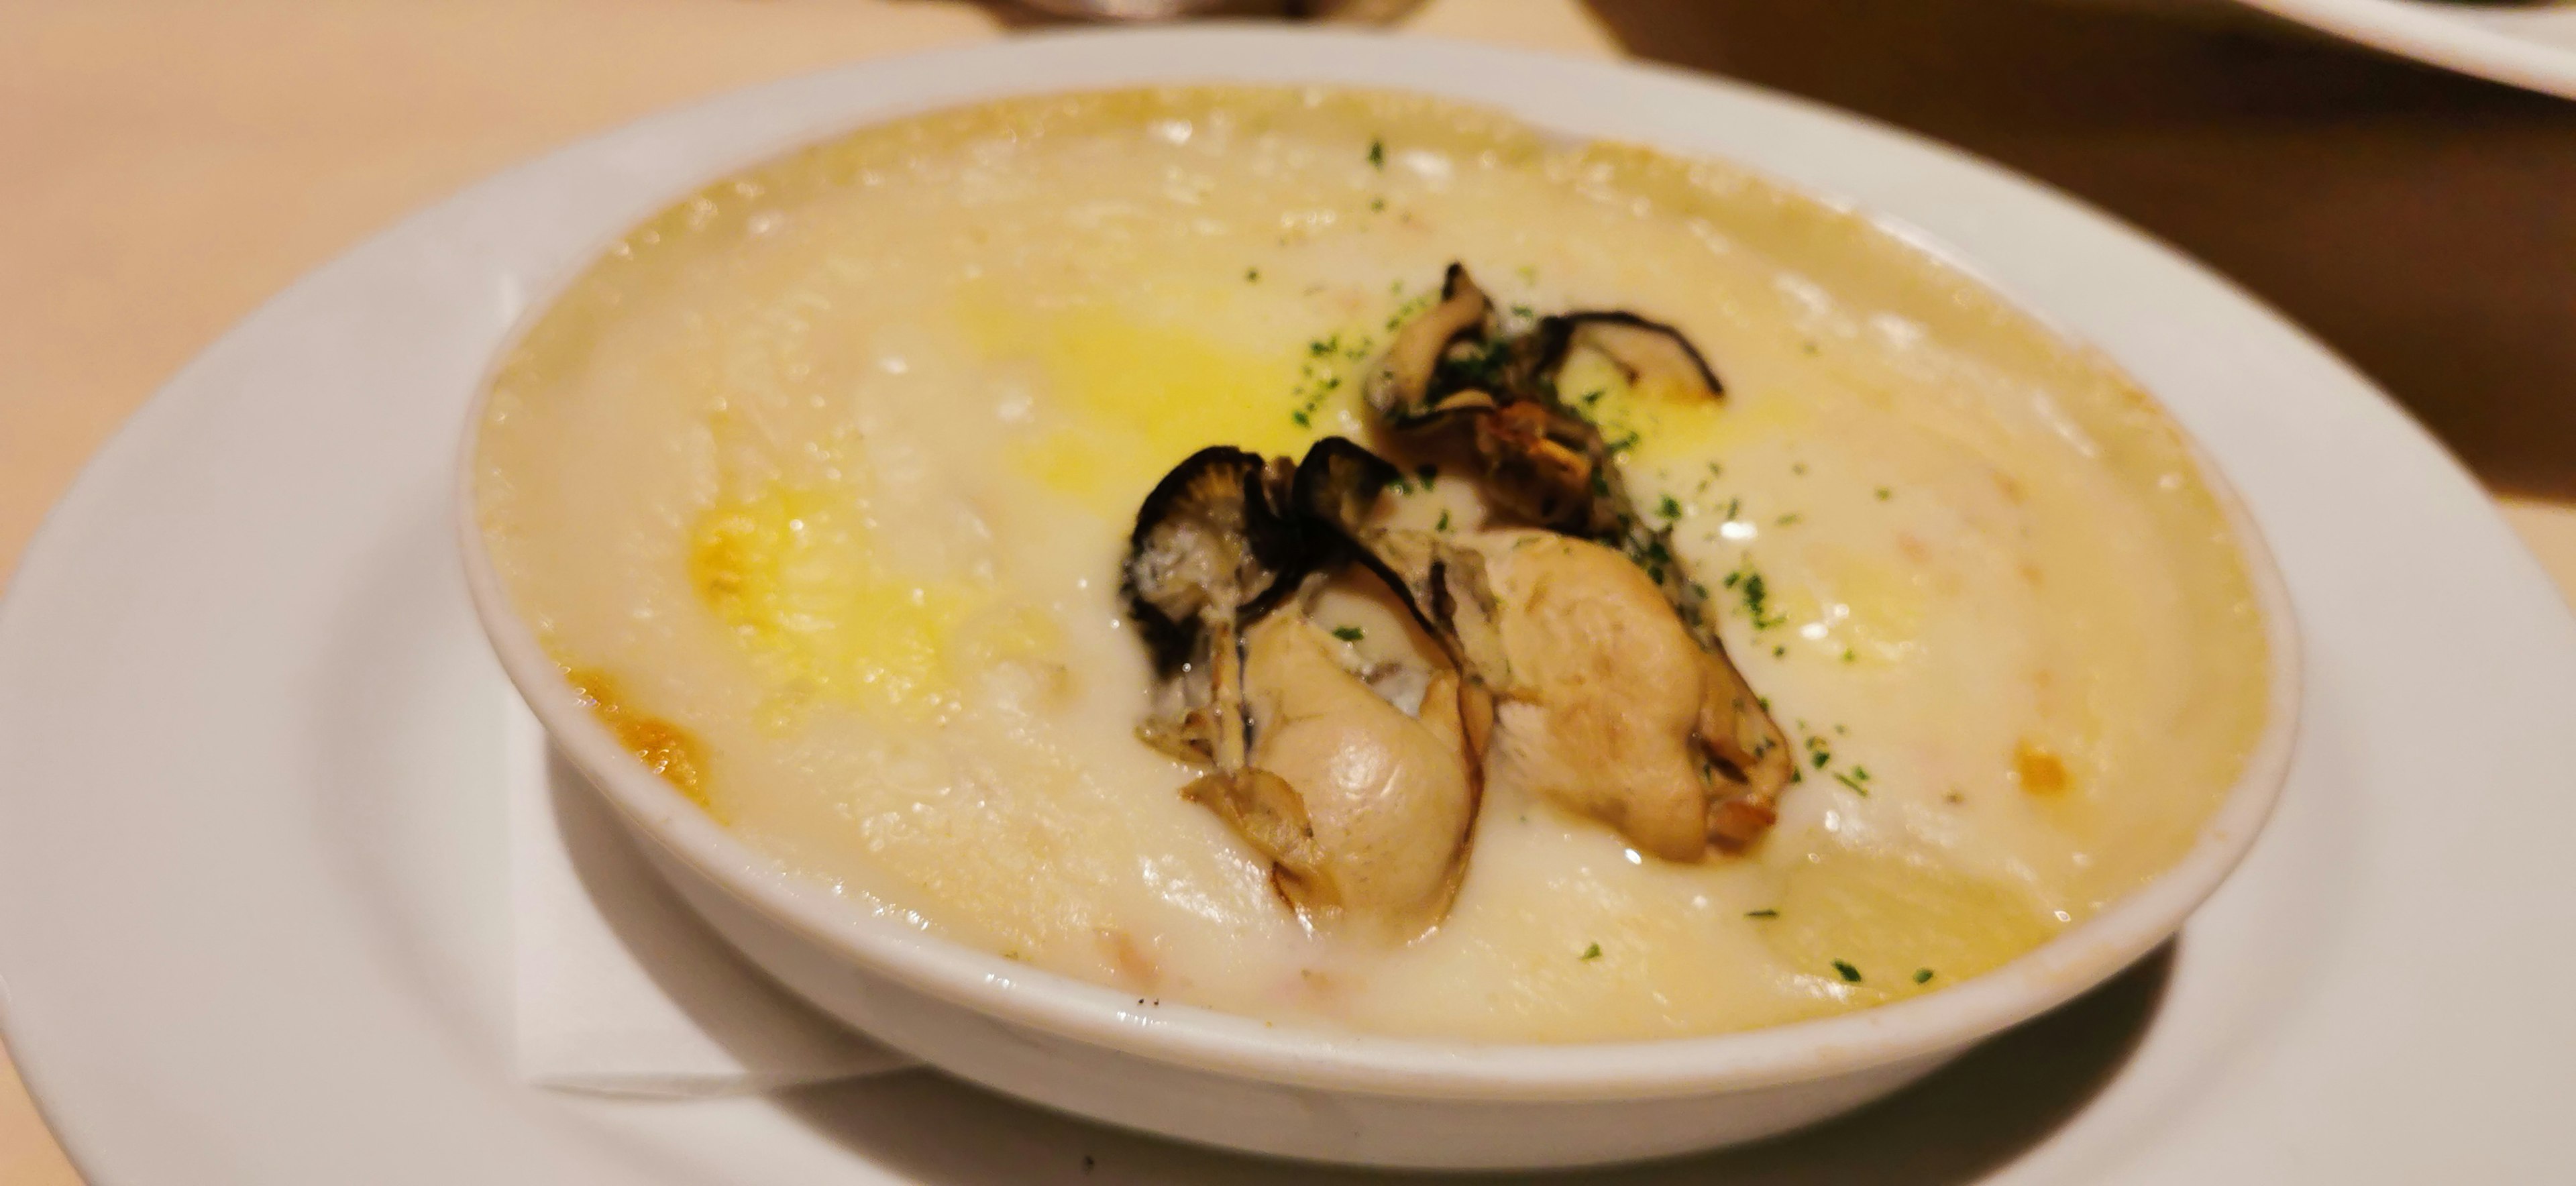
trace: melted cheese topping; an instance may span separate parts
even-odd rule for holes
[[[479,447],[481,522],[521,610],[633,748],[783,869],[829,884],[860,908],[1069,974],[1246,1014],[1385,1032],[1521,1040],[1644,1038],[1760,1026],[1936,989],[2001,964],[2156,874],[2191,844],[2260,733],[2267,659],[2241,560],[2179,434],[2121,376],[1865,222],[1721,167],[1618,146],[1560,146],[1492,114],[1399,95],[1230,89],[1139,92],[1003,103],[875,127],[716,184],[635,231],[567,290],[499,369]],[[1135,740],[1151,674],[1118,602],[1118,565],[1137,501],[1174,462],[1210,443],[1291,455],[1327,432],[1367,439],[1358,378],[1460,258],[1516,320],[1567,307],[1625,308],[1677,325],[1709,356],[1729,394],[1709,404],[1577,356],[1562,384],[1614,442],[1642,510],[1674,525],[1676,555],[1710,591],[1731,654],[1801,749],[1779,827],[1746,855],[1676,865],[1546,803],[1489,793],[1453,912],[1432,934],[1403,947],[1308,934],[1277,900],[1258,855],[1178,789],[1197,772]],[[1412,456],[1399,521],[1466,533],[1488,515],[1471,481]],[[1412,629],[1384,598],[1327,592],[1313,614],[1361,659]]]

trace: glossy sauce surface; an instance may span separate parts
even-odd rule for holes
[[[1756,1027],[1935,989],[2004,962],[2149,878],[2190,846],[2262,729],[2267,658],[2241,559],[2185,442],[2122,376],[1868,223],[1720,165],[1551,140],[1494,114],[1396,95],[1213,88],[1041,99],[942,113],[860,132],[713,186],[634,232],[563,294],[499,370],[479,448],[482,525],[520,608],[565,667],[597,683],[714,815],[793,874],[826,881],[858,908],[1153,999],[1381,1032],[1542,1041],[1652,1037]],[[1173,463],[1208,443],[1291,454],[1328,432],[1370,439],[1358,378],[1456,258],[1516,317],[1574,307],[1634,309],[1687,332],[1726,381],[1720,404],[1569,372],[1562,389],[1603,425],[1643,506],[1675,525],[1675,552],[1715,594],[1729,651],[1803,754],[1773,834],[1744,855],[1674,864],[1546,803],[1487,795],[1456,904],[1436,931],[1406,946],[1307,934],[1269,888],[1265,863],[1180,788],[1195,772],[1135,740],[1150,672],[1117,600],[1118,564],[1138,500]],[[1386,599],[1358,586],[1327,592],[1315,613],[1340,646],[1368,650],[1411,629]],[[1399,520],[1464,535],[1484,525],[1473,483],[1435,470],[1406,482]]]

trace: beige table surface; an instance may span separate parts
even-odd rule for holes
[[[2052,181],[2196,252],[2297,317],[2390,388],[2500,492],[2506,514],[2576,598],[2576,200],[2576,108],[2318,43],[2209,5],[2151,0],[1456,0],[1379,0],[1408,29],[1593,55],[1628,53],[1749,78],[1927,131]],[[958,0],[244,0],[218,5],[146,0],[13,0],[0,6],[0,581],[80,464],[160,382],[273,291],[407,211],[563,141],[696,96],[856,60],[991,37],[1021,17]],[[78,1181],[0,1056],[0,1185],[52,1186]]]

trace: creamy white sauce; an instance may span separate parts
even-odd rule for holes
[[[518,605],[562,663],[599,687],[622,732],[752,845],[869,909],[1042,967],[1235,1012],[1385,1032],[1537,1040],[1649,1037],[1755,1027],[1940,987],[2001,963],[2144,881],[2186,849],[2260,732],[2267,657],[2239,555],[2177,432],[2116,373],[1865,223],[1726,168],[1619,147],[1563,148],[1494,115],[1403,96],[1196,89],[1005,103],[874,128],[715,185],[633,233],[562,295],[499,372],[480,444],[482,524]],[[1270,889],[1265,862],[1179,788],[1196,772],[1136,741],[1149,667],[1118,602],[1118,562],[1138,499],[1174,461],[1209,443],[1290,455],[1324,432],[1367,438],[1357,377],[1457,258],[1507,307],[1625,307],[1678,325],[1725,378],[1725,402],[1691,406],[1616,391],[1595,406],[1644,505],[1675,520],[1678,553],[1718,598],[1729,652],[1806,756],[1771,837],[1744,855],[1673,864],[1545,803],[1488,795],[1455,907],[1431,935],[1404,947],[1307,934]],[[1407,496],[1406,522],[1472,530],[1483,505],[1454,473]],[[1324,625],[1406,630],[1383,601],[1339,596],[1316,608]]]

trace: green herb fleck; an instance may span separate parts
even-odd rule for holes
[[[1522,265],[1516,269],[1516,274],[1525,285],[1534,285],[1537,281],[1537,270],[1534,265]]]
[[[1848,647],[1842,655],[1842,661],[1846,663],[1851,663],[1856,662],[1856,651]]]
[[[1739,519],[1741,510],[1741,498],[1730,499],[1724,518],[1731,521]]]
[[[1917,985],[1928,983],[1934,976],[1933,970],[1926,968],[1918,968],[1913,974],[1912,979]]]
[[[1435,527],[1436,531],[1445,532],[1449,531],[1451,526],[1451,512],[1444,508],[1440,514]]]
[[[1381,212],[1385,210],[1386,206],[1386,200],[1381,196],[1372,199],[1369,209],[1373,212]]]
[[[1510,311],[1515,318],[1526,320],[1534,319],[1536,315],[1534,308],[1525,304],[1514,304],[1510,306]]]
[[[1858,983],[1863,979],[1860,971],[1852,964],[1843,960],[1834,960],[1833,967],[1845,982]]]
[[[1757,631],[1786,624],[1787,616],[1773,613],[1767,599],[1768,592],[1766,583],[1762,575],[1752,568],[1748,559],[1739,571],[1740,581],[1732,573],[1729,578],[1730,587],[1738,588],[1747,615]]]
[[[1795,513],[1781,515],[1777,520],[1777,524],[1784,527],[1794,525],[1801,521],[1802,515]]]
[[[1837,771],[1832,773],[1834,778],[1863,797],[1868,797],[1869,791],[1862,780],[1854,778],[1850,773]]]
[[[1792,474],[1796,476],[1805,476],[1807,472],[1807,466],[1802,462],[1792,464],[1791,469]]]
[[[1334,628],[1331,632],[1335,638],[1345,642],[1356,643],[1364,639],[1364,631],[1361,627],[1347,625]]]
[[[1246,283],[1257,283],[1260,278],[1260,270],[1256,267],[1246,269],[1245,278]]]
[[[1586,961],[1599,959],[1602,955],[1602,949],[1598,943],[1594,942],[1588,946],[1580,958]]]
[[[1385,147],[1382,139],[1373,139],[1369,147],[1367,159],[1369,164],[1374,168],[1383,170],[1386,160]]]
[[[1775,645],[1772,652],[1774,658],[1784,658],[1786,654],[1786,649],[1785,645]]]
[[[1683,509],[1676,499],[1670,495],[1666,495],[1661,498],[1658,508],[1659,513],[1668,520],[1678,520],[1682,515]]]
[[[1290,418],[1293,423],[1302,428],[1311,426],[1311,416],[1308,411],[1300,409],[1292,411]]]
[[[1417,467],[1416,473],[1421,489],[1427,491],[1432,489],[1438,474],[1437,466],[1430,464],[1424,464]]]
[[[1779,912],[1774,908],[1765,908],[1746,912],[1745,917],[1755,919],[1769,919],[1778,918]]]
[[[1805,354],[1812,356],[1819,354],[1819,347],[1814,341],[1810,340],[1802,342],[1802,349]]]
[[[1892,498],[1892,490],[1888,487],[1884,486],[1880,486],[1875,488],[1875,496],[1878,501],[1886,501]]]

